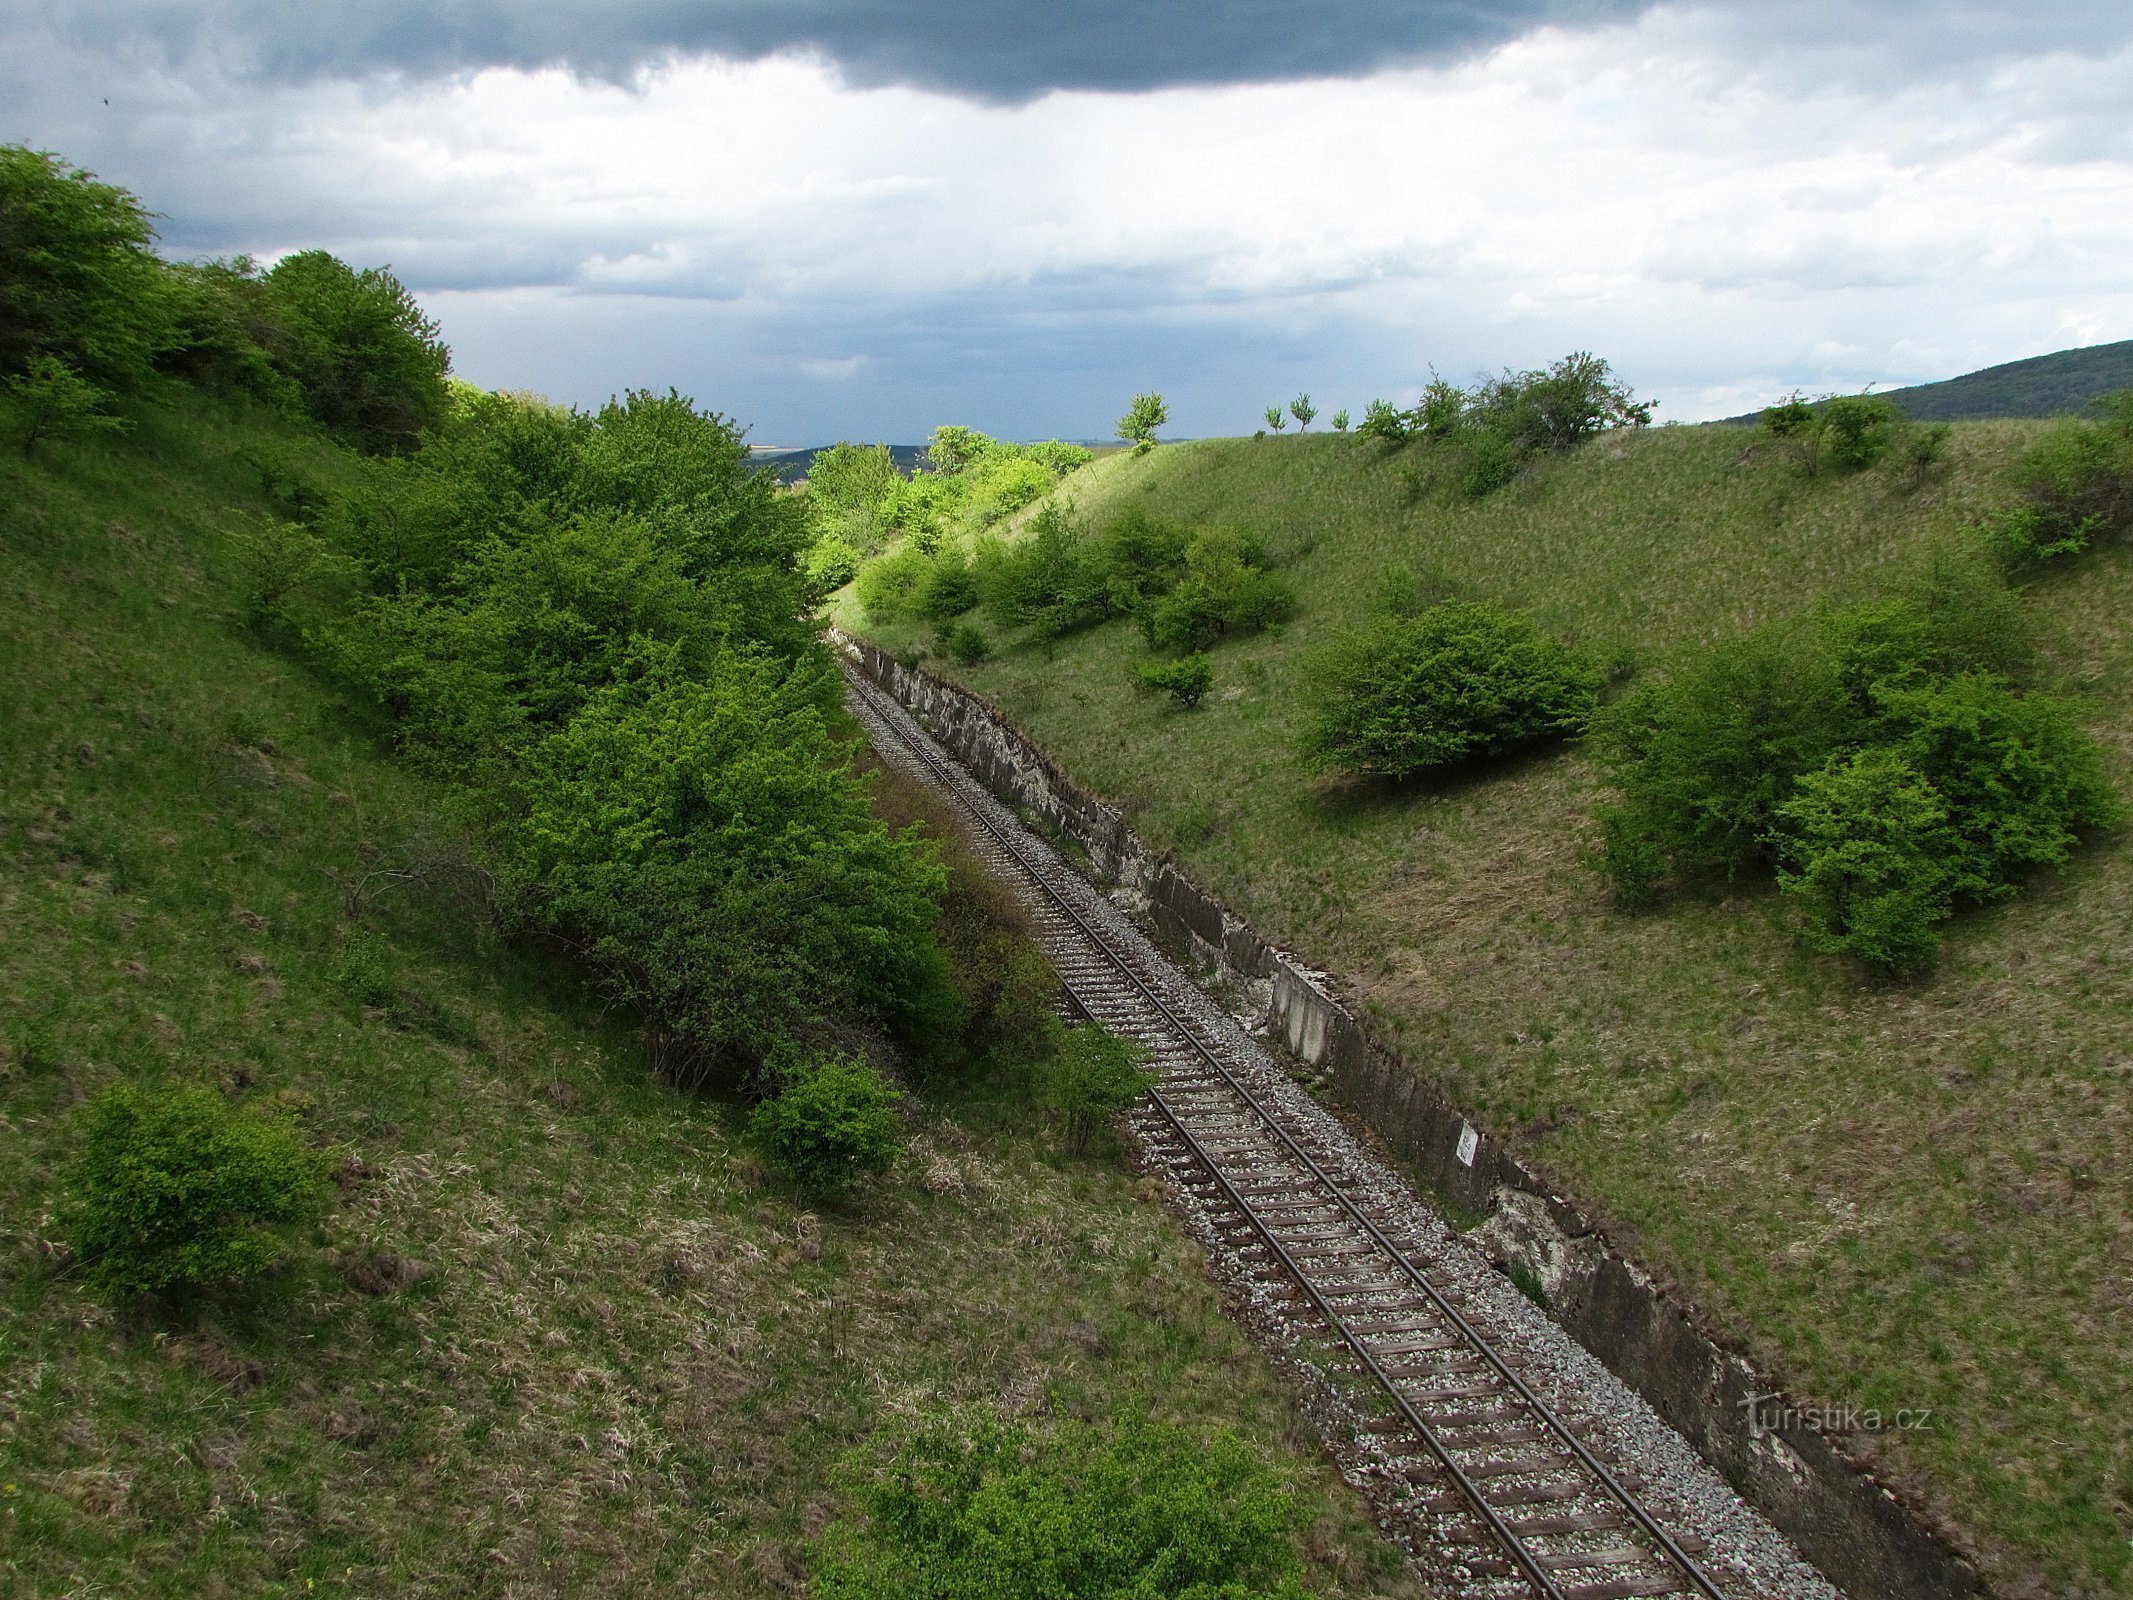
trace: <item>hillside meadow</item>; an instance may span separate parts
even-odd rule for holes
[[[130,432],[0,456],[0,1127],[0,1588],[27,1595],[612,1594],[666,1588],[739,1597],[797,1593],[821,1528],[845,1512],[853,1463],[922,1418],[1162,1416],[1203,1438],[1230,1428],[1301,1496],[1303,1570],[1316,1594],[1406,1595],[1409,1582],[1271,1371],[1225,1314],[1197,1250],[1112,1149],[1070,1159],[1040,1122],[970,1086],[910,1103],[908,1159],[848,1204],[813,1205],[779,1182],[743,1140],[740,1102],[680,1090],[648,1070],[638,1021],[603,1003],[569,952],[496,934],[462,808],[390,751],[375,718],[244,624],[237,546],[287,505],[262,483],[261,462],[327,489],[357,469],[340,447],[237,402],[165,385],[126,403]],[[87,1101],[116,1080],[205,1082],[286,1109],[333,1170],[328,1210],[254,1294],[159,1306],[98,1296],[66,1253],[56,1213]],[[901,823],[926,808],[876,777],[877,802]]]
[[[1685,651],[1829,601],[1867,598],[1957,548],[1971,524],[2009,498],[2003,475],[2040,424],[1957,424],[1940,469],[1805,476],[1749,428],[1667,428],[1607,435],[1476,502],[1448,490],[1428,451],[1339,436],[1208,440],[1104,459],[1068,478],[1054,498],[1098,528],[1127,509],[1253,531],[1300,596],[1287,625],[1215,648],[1213,688],[1191,712],[1132,685],[1146,648],[1132,622],[1118,619],[1047,644],[996,633],[988,660],[950,664],[915,623],[874,629],[847,595],[837,619],[987,696],[1088,787],[1124,806],[1141,834],[1268,935],[1329,970],[1416,1068],[1444,1085],[1482,1126],[1605,1218],[1611,1236],[1676,1287],[1706,1325],[1798,1396],[1883,1410],[1931,1408],[1930,1429],[1850,1435],[1845,1445],[1975,1553],[2004,1593],[2133,1594],[2133,1449],[2121,1410],[2133,1349],[2133,1180],[2123,1159],[2133,1118],[2133,868],[2121,838],[2105,837],[2007,903],[1957,916],[1932,977],[1891,987],[1801,948],[1795,911],[1760,884],[1681,895],[1642,915],[1619,911],[1588,862],[1605,775],[1577,745],[1398,790],[1309,774],[1300,760],[1306,662],[1386,588],[1507,603],[1593,651],[1617,686]],[[2123,794],[2133,790],[2133,554],[2095,551],[2028,584],[2046,684],[2074,697]]]

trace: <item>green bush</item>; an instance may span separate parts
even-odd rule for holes
[[[1135,682],[1143,691],[1168,693],[1177,705],[1190,709],[1197,706],[1213,683],[1212,660],[1204,653],[1196,653],[1178,659],[1138,663],[1133,669]]]
[[[1730,878],[1772,865],[1778,808],[1790,798],[1799,776],[1822,766],[1855,732],[1858,715],[1826,639],[1814,630],[1789,622],[1711,646],[1634,689],[1597,719],[1598,742],[1625,800],[1607,824],[1606,868],[1631,903],[1650,892],[1655,851],[1683,876],[1715,873]]]
[[[41,354],[32,357],[25,372],[0,380],[0,394],[17,427],[25,457],[43,440],[125,430],[130,424],[106,411],[114,396],[79,375],[56,356]]]
[[[2017,462],[2011,477],[2023,500],[1993,527],[2003,553],[2019,561],[2075,554],[2093,544],[2121,539],[2133,525],[2133,389],[2100,399],[2097,419],[2068,420],[2055,426]]]
[[[935,574],[934,559],[906,540],[861,565],[856,578],[855,595],[870,620],[879,626],[917,615],[919,601]]]
[[[968,559],[959,548],[951,547],[939,551],[933,571],[916,594],[915,607],[919,615],[936,623],[947,623],[969,612],[979,604],[980,592],[977,576]]]
[[[646,646],[635,667],[538,748],[516,783],[525,812],[514,830],[514,867],[534,902],[534,916],[592,954],[611,993],[655,1023],[670,1073],[689,1082],[726,1067],[751,1073],[821,1019],[872,1020],[908,1033],[923,1029],[939,1003],[946,973],[931,934],[943,881],[939,866],[916,838],[894,835],[869,815],[864,789],[842,768],[815,683],[748,652],[729,651],[692,676],[675,649]]]
[[[25,373],[43,355],[102,387],[125,389],[148,375],[155,357],[179,342],[171,280],[153,251],[154,232],[147,214],[133,194],[102,182],[51,153],[0,145],[0,378]]]
[[[758,1105],[748,1120],[748,1135],[775,1168],[806,1193],[825,1200],[841,1197],[865,1177],[892,1170],[904,1147],[899,1109],[900,1095],[877,1070],[861,1060],[831,1055],[808,1058],[791,1067],[777,1096]]]
[[[1876,747],[1831,759],[1822,770],[1803,776],[1793,797],[1778,808],[1781,888],[1804,904],[1810,944],[1827,952],[1847,954],[1886,976],[1902,976],[1930,965],[1940,942],[1935,925],[1951,913],[1954,896],[1949,864],[1955,846],[1946,805],[1933,786],[1894,750]]]
[[[982,629],[973,622],[958,622],[943,630],[940,639],[942,652],[959,665],[969,666],[987,659],[991,652],[990,641]]]
[[[1294,611],[1294,588],[1282,575],[1265,570],[1265,554],[1257,540],[1234,529],[1207,526],[1192,535],[1183,554],[1183,570],[1167,592],[1141,603],[1142,631],[1153,648],[1184,652],[1201,652],[1225,637],[1260,632],[1285,620]],[[1112,592],[1121,587],[1114,573]]]
[[[1577,733],[1591,716],[1597,693],[1598,673],[1579,653],[1542,633],[1529,617],[1489,602],[1454,601],[1433,606],[1412,618],[1388,617],[1338,643],[1312,665],[1313,701],[1304,754],[1313,768],[1400,781],[1434,769]]]
[[[386,268],[355,270],[321,249],[284,257],[262,280],[283,332],[280,347],[269,351],[275,363],[300,388],[312,417],[367,450],[383,452],[407,451],[447,417],[450,356],[435,324]]]
[[[151,1089],[120,1083],[93,1100],[86,1113],[82,1151],[74,1164],[64,1207],[66,1231],[92,1285],[116,1295],[189,1293],[253,1280],[277,1262],[288,1230],[317,1216],[323,1205],[320,1163],[288,1118],[256,1107],[234,1109],[216,1090],[195,1084]]]
[[[1131,1106],[1153,1083],[1145,1048],[1136,1041],[1092,1023],[1063,1029],[1046,1071],[1044,1091],[1052,1111],[1059,1119],[1065,1144],[1076,1153],[1084,1153],[1117,1115]]]
[[[1241,1600],[1307,1600],[1294,1543],[1305,1517],[1293,1494],[1246,1444],[1225,1430],[1204,1439],[1171,1424],[1124,1414],[1105,1428],[1069,1419],[1044,1436],[1018,1425],[990,1421],[964,1434],[937,1427],[921,1432],[858,1487],[858,1516],[834,1523],[820,1536],[810,1570],[811,1591],[822,1600]]]
[[[842,532],[830,531],[820,535],[808,548],[804,568],[811,592],[826,595],[852,581],[858,572],[861,559],[860,553]]]
[[[1028,536],[1011,545],[990,539],[979,544],[974,565],[986,610],[1002,628],[1027,627],[1038,640],[1053,639],[1102,620],[1112,610],[1102,544],[1057,504],[1046,504],[1034,514]]]
[[[2082,832],[2108,826],[2122,814],[2096,746],[2078,726],[2063,703],[2044,695],[2018,695],[2002,680],[1977,672],[1915,687],[1884,687],[1879,693],[1879,736],[1930,784],[1946,804],[1954,849],[1949,865],[1951,887],[1962,898],[1985,901],[2011,893],[2022,875],[2039,868],[2060,866],[2069,858]]]
[[[1822,408],[1822,424],[1827,433],[1827,452],[1830,463],[1842,470],[1859,471],[1877,464],[1901,435],[1905,419],[1897,403],[1883,396],[1863,394],[1830,398]]]

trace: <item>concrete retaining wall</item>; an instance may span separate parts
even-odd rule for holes
[[[1297,1059],[1326,1074],[1337,1094],[1444,1195],[1487,1219],[1481,1233],[1500,1259],[1530,1268],[1547,1290],[1551,1315],[1649,1402],[1854,1600],[1972,1597],[1985,1593],[1975,1571],[1817,1431],[1782,1421],[1782,1401],[1741,1359],[1711,1341],[1651,1277],[1608,1243],[1601,1228],[1478,1128],[1427,1078],[1374,1041],[1327,977],[1274,946],[1147,848],[1116,810],[1084,792],[1040,749],[980,698],[899,662],[863,640],[837,639],[866,674],[901,700],[996,796],[1037,816],[1085,848],[1099,874],[1138,897],[1155,927],[1255,999],[1263,1022]],[[1750,1407],[1776,1426],[1757,1426]]]

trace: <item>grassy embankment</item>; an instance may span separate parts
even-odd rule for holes
[[[184,396],[189,414],[142,407],[132,436],[0,461],[0,1039],[0,1211],[0,1587],[19,1594],[617,1594],[665,1588],[738,1597],[795,1592],[812,1532],[840,1508],[836,1463],[878,1433],[942,1408],[996,1406],[1096,1415],[1143,1403],[1199,1429],[1232,1425],[1298,1480],[1310,1512],[1306,1564],[1324,1592],[1407,1593],[1395,1563],[1276,1381],[1223,1314],[1195,1248],[1116,1163],[1067,1160],[978,1105],[920,1108],[914,1163],[854,1212],[810,1212],[774,1186],[737,1141],[735,1109],[651,1081],[630,1028],[601,1014],[571,970],[477,933],[449,870],[457,831],[442,796],[384,755],[348,705],[239,627],[228,550],[233,530],[272,510],[239,453],[307,452],[309,477],[332,479],[335,452]],[[52,1252],[53,1206],[81,1103],[117,1076],[192,1075],[286,1100],[339,1165],[328,1219],[255,1304],[175,1316],[106,1306]],[[434,887],[418,894],[384,875],[419,860]]]
[[[1798,949],[1789,907],[1759,887],[1626,916],[1585,865],[1600,774],[1579,750],[1504,764],[1437,787],[1398,794],[1310,778],[1297,763],[1302,658],[1367,607],[1381,572],[1402,562],[1446,593],[1504,600],[1613,658],[1646,663],[1830,597],[1868,593],[2003,496],[1998,473],[2037,431],[2033,423],[1959,425],[1945,474],[1918,488],[1891,471],[1805,480],[1738,429],[1674,429],[1604,439],[1477,504],[1419,490],[1409,454],[1344,437],[1209,441],[1096,463],[1061,488],[1096,523],[1122,507],[1256,527],[1299,582],[1303,605],[1285,631],[1219,648],[1214,689],[1196,713],[1133,692],[1127,674],[1144,647],[1128,621],[945,671],[992,698],[1092,788],[1125,804],[1142,833],[1262,929],[1336,972],[1416,1066],[1443,1082],[1480,1123],[1599,1210],[1642,1259],[1679,1284],[1719,1330],[1800,1395],[1882,1409],[1931,1407],[1932,1431],[1854,1435],[1851,1446],[1961,1533],[2010,1593],[2133,1594],[2133,1451],[2122,1408],[2133,1352],[2133,1179],[2125,1162],[2133,1106],[2133,854],[2108,840],[2007,905],[1957,918],[1935,978],[1886,989]],[[2084,697],[2122,793],[2133,787],[2133,553],[2121,548],[2039,581],[2027,602],[2043,627],[2048,679]],[[920,627],[866,630],[847,599],[843,620],[902,650],[925,648]]]

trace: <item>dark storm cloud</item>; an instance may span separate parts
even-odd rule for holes
[[[1538,26],[1602,24],[1641,15],[1652,0],[1345,0],[1309,5],[1290,0],[1199,1],[1091,0],[1071,7],[1034,0],[972,5],[965,0],[572,0],[550,5],[511,0],[402,0],[299,7],[272,0],[77,0],[56,26],[77,45],[149,42],[173,65],[209,60],[278,81],[397,72],[426,77],[488,66],[566,65],[587,76],[625,79],[637,68],[679,53],[749,60],[787,52],[818,52],[857,84],[908,84],[993,101],[1020,101],[1058,88],[1129,91],[1161,87],[1353,75],[1396,64],[1452,59],[1500,44]]]

